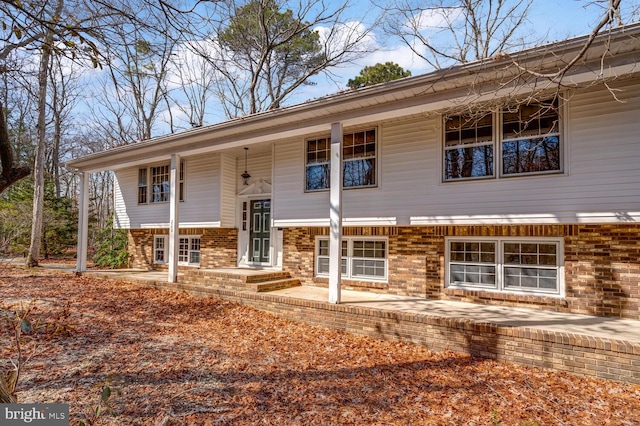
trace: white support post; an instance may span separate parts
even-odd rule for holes
[[[87,267],[88,235],[88,216],[89,194],[89,180],[90,174],[87,172],[80,172],[78,207],[78,221],[77,244],[77,252],[76,254],[77,260],[76,273],[86,272]]]
[[[342,157],[343,127],[341,123],[333,123],[331,127],[330,178],[330,249],[329,254],[330,258],[329,267],[329,303],[339,304],[341,301],[341,275],[342,241],[342,186],[343,180]]]
[[[172,153],[170,167],[170,201],[169,206],[170,210],[169,231],[168,275],[168,282],[173,283],[177,282],[178,272],[178,260],[179,230],[179,179],[180,156]]]

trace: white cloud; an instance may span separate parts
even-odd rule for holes
[[[418,13],[408,19],[405,23],[405,27],[410,30],[426,31],[450,26],[464,17],[464,8],[460,7],[452,7],[450,8],[427,8],[422,10]]]

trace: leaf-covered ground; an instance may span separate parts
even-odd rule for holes
[[[4,268],[0,272],[0,298],[3,311],[0,346],[3,368],[16,354],[9,313],[33,306],[28,318],[34,329],[23,337],[23,354],[30,354],[35,344],[39,344],[32,359],[26,363],[17,388],[19,402],[69,403],[72,423],[131,425],[244,425],[556,425],[640,425],[640,387],[555,373],[446,352],[432,352],[421,346],[350,335],[342,332],[291,322],[230,302],[146,288],[41,269]],[[111,410],[100,401],[105,384],[112,393],[103,395]]]

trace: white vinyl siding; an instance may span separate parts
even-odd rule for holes
[[[185,157],[185,174],[184,185],[185,201],[179,204],[181,226],[185,223],[198,223],[204,226],[220,226],[221,214],[221,175],[219,154],[208,154],[195,157]],[[153,203],[138,205],[138,175],[140,167],[131,167],[115,171],[115,208],[116,224],[122,229],[135,229],[147,227],[168,227],[169,217],[169,203]]]
[[[488,238],[446,238],[446,287],[476,290],[485,290],[509,293],[563,296],[563,248],[561,239],[527,238]]]
[[[443,122],[436,114],[379,124],[379,183],[377,188],[343,192],[342,206],[345,223],[354,218],[388,218],[398,225],[495,224],[539,223],[595,223],[640,221],[640,146],[638,142],[640,131],[640,78],[632,83],[628,81],[613,84],[617,99],[603,86],[577,90],[568,96],[563,119],[563,173],[519,175],[501,179],[466,180],[443,182],[442,140]],[[275,226],[306,226],[308,222],[318,226],[328,226],[329,198],[326,192],[304,193],[304,140],[277,144],[275,163]]]
[[[220,160],[221,182],[220,195],[221,227],[230,228],[235,227],[236,215],[236,182],[237,176],[236,157],[228,154],[220,154]]]

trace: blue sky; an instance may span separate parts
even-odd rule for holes
[[[601,16],[602,9],[591,0],[532,0],[533,4],[529,17],[528,29],[537,35],[546,35],[546,41],[550,42],[588,34]],[[303,88],[287,104],[296,103],[345,90],[348,79],[356,76],[363,67],[390,60],[411,71],[413,76],[432,71],[423,60],[411,56],[409,49],[398,41],[394,41],[380,34],[376,34],[380,49],[377,53],[372,54],[360,59],[357,63],[334,70],[334,74],[338,75],[337,82],[327,81],[321,77],[315,79],[317,85]],[[385,43],[380,42],[384,37]]]

